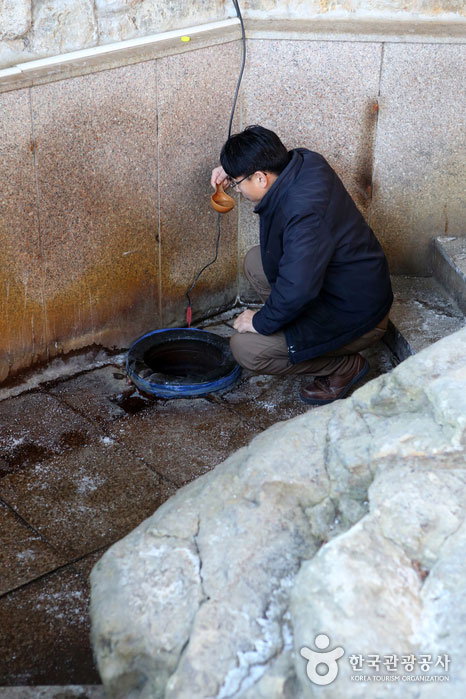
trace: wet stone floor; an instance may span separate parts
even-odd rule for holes
[[[51,685],[99,685],[89,641],[89,573],[106,548],[136,527],[180,487],[208,471],[269,426],[312,409],[299,400],[299,388],[307,379],[269,377],[243,372],[237,383],[226,392],[193,399],[147,400],[128,384],[124,373],[125,354],[109,356],[97,351],[68,361],[57,360],[22,386],[0,391],[0,512],[2,537],[0,579],[0,687]],[[394,368],[388,347],[380,343],[364,353],[372,365],[365,382]],[[231,334],[235,309],[205,323],[201,326],[226,337]]]

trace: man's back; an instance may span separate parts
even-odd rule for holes
[[[388,312],[392,299],[388,266],[380,245],[336,174],[321,155],[305,149],[296,149],[288,166],[280,175],[254,211],[260,215],[261,248],[264,271],[272,287],[272,292],[265,306],[255,317],[254,324],[259,333],[270,334],[283,327],[299,361],[322,353],[344,344],[376,324]]]

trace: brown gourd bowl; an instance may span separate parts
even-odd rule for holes
[[[226,194],[223,189],[222,185],[216,184],[216,191],[211,197],[211,205],[214,210],[220,213],[225,213],[232,210],[235,205],[233,198]]]

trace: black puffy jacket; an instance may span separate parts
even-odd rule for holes
[[[347,344],[373,329],[388,313],[393,300],[387,261],[379,243],[333,169],[320,154],[304,149],[291,150],[291,160],[253,211],[260,215],[260,243],[263,268],[272,290],[263,308],[253,316],[253,324],[258,333],[269,335],[282,329],[285,333],[291,362],[295,363],[318,356]]]

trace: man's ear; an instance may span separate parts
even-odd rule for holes
[[[269,183],[269,178],[267,173],[263,171],[256,171],[254,174],[256,178],[256,181],[259,186],[263,188],[267,187]]]

